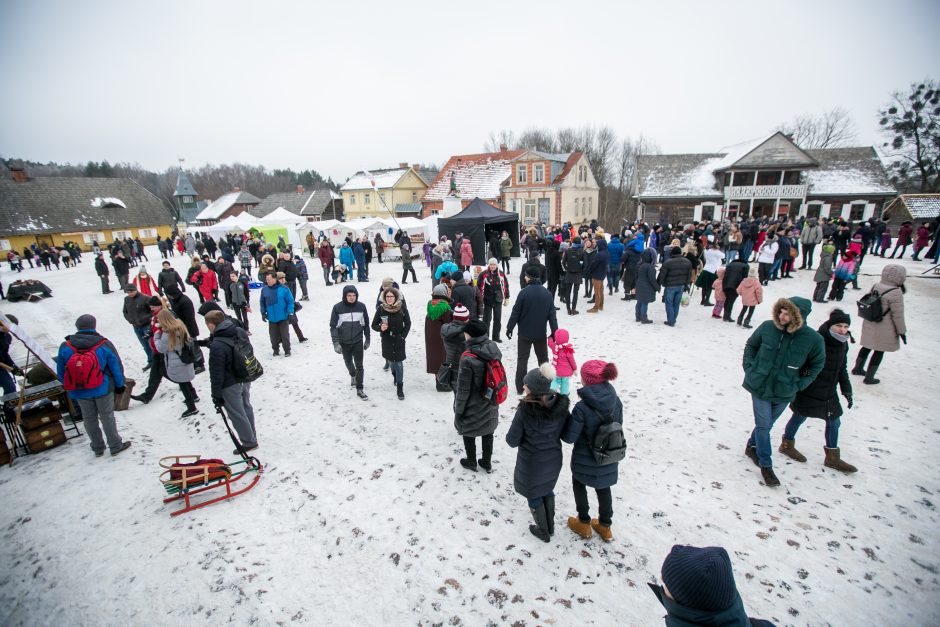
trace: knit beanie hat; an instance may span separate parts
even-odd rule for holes
[[[662,579],[672,598],[679,604],[692,609],[707,611],[722,611],[732,606],[737,596],[730,558],[726,550],[720,547],[701,547],[674,545],[662,564]]]
[[[448,297],[449,295],[447,286],[443,284],[437,284],[432,290],[432,297]]]
[[[96,327],[96,318],[90,314],[83,314],[76,319],[75,325],[77,330],[94,330]]]
[[[464,332],[471,336],[469,337],[475,338],[487,335],[487,326],[480,320],[475,319],[469,321],[464,328]]]
[[[551,384],[555,378],[556,372],[553,366],[549,362],[545,362],[535,369],[530,370],[525,376],[523,382],[528,388],[533,397],[539,397],[551,394]]]
[[[586,386],[595,385],[613,380],[617,378],[618,373],[616,365],[610,362],[605,362],[601,360],[589,360],[583,364],[580,371],[582,383]]]
[[[496,258],[494,257],[492,257],[488,259],[488,265],[498,265],[498,262]]]
[[[534,266],[535,265],[530,265],[526,270],[526,278],[530,279],[534,281],[539,281],[541,278],[541,274],[538,267]]]
[[[851,324],[851,317],[846,313],[842,310],[837,308],[832,311],[829,316],[828,323],[830,326],[836,324]]]
[[[469,311],[464,305],[460,304],[453,310],[452,317],[454,321],[463,322],[467,322],[470,317]]]
[[[382,280],[381,286],[383,291],[393,287],[394,281],[395,280],[391,277],[387,277]]]
[[[162,307],[163,304],[161,300],[158,296],[151,296],[149,300],[148,301],[148,305],[152,307]]]
[[[459,281],[464,279],[464,275],[462,271],[456,271],[452,272],[450,277],[452,281]]]

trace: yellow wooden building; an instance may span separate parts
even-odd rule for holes
[[[390,212],[398,216],[417,216],[420,210],[420,201],[428,187],[429,183],[417,165],[411,166],[403,162],[397,169],[384,169],[359,172],[348,180],[340,189],[346,221],[361,218],[390,218]]]
[[[95,240],[102,246],[119,238],[139,238],[144,245],[154,244],[158,235],[164,238],[171,234],[172,215],[167,206],[156,196],[133,180],[124,178],[47,177],[30,178],[24,169],[13,167],[9,178],[0,181],[0,255],[15,249],[21,256],[24,249],[34,244],[58,247],[68,241],[76,243],[85,251],[90,251]]]

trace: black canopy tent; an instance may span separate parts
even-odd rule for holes
[[[494,231],[498,233],[506,230],[512,242],[511,257],[520,257],[518,215],[514,213],[503,211],[487,203],[479,198],[475,198],[470,204],[459,213],[449,218],[439,218],[438,223],[438,232],[440,236],[446,235],[450,240],[454,240],[456,233],[462,232],[465,238],[470,239],[473,250],[474,265],[486,265],[486,246],[490,233]],[[459,259],[459,250],[453,250],[455,259]]]

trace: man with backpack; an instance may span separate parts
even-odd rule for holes
[[[537,268],[530,267],[527,272],[527,286],[519,294],[514,304],[506,330],[507,338],[512,339],[513,331],[518,323],[519,329],[517,366],[515,381],[517,393],[522,394],[525,375],[528,371],[528,361],[530,352],[534,347],[538,365],[549,361],[546,328],[548,324],[552,337],[558,327],[552,296],[550,292],[539,282],[540,274]]]
[[[562,253],[561,265],[564,272],[562,299],[566,304],[568,315],[577,315],[577,300],[583,272],[585,259],[581,236],[575,236],[569,248]]]
[[[246,452],[258,448],[253,408],[250,402],[250,383],[263,372],[255,359],[247,333],[220,310],[206,312],[205,321],[210,332],[209,355],[209,368],[212,400],[216,407],[224,407],[241,443],[241,448]],[[255,363],[251,368],[246,368],[245,361]],[[237,448],[232,454],[240,454]]]
[[[354,285],[348,285],[343,288],[343,300],[333,306],[330,321],[330,332],[335,353],[342,354],[348,372],[351,378],[351,386],[355,387],[359,398],[364,400],[368,398],[364,391],[364,380],[363,354],[370,346],[370,318],[365,305],[358,301],[358,291]]]
[[[97,457],[103,456],[106,442],[112,457],[132,446],[130,441],[123,441],[117,430],[114,413],[114,395],[125,392],[125,381],[122,364],[117,351],[111,342],[96,332],[96,318],[89,314],[82,314],[75,322],[77,333],[66,337],[65,341],[60,345],[56,361],[58,378],[62,383],[70,398],[77,402],[81,411],[91,448]]]

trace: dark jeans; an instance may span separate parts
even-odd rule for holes
[[[517,364],[515,379],[516,388],[518,393],[522,395],[523,389],[523,380],[528,370],[528,360],[530,355],[530,351],[534,348],[538,365],[549,361],[547,343],[547,338],[532,339],[519,336],[518,341]]]
[[[107,275],[101,275],[100,277],[102,292],[104,294],[110,293],[109,278]]]
[[[144,336],[149,332],[149,325],[138,327],[133,327],[135,334],[145,351],[148,363],[152,363],[154,354],[148,339]]]
[[[607,275],[607,287],[609,292],[615,288],[619,291],[619,284],[621,269],[620,265],[609,265]]]
[[[764,285],[769,279],[770,275],[771,263],[759,263],[758,268],[759,281]]]
[[[362,341],[355,344],[341,344],[343,358],[349,375],[356,377],[356,389],[363,389],[363,355],[364,353]]]
[[[188,410],[196,409],[195,400],[197,396],[196,392],[191,382],[182,382],[178,384],[183,394],[185,403]]]
[[[578,295],[580,287],[580,278],[576,282],[572,283],[565,282],[562,284],[563,288],[563,292],[562,294],[567,305],[567,309],[570,311],[576,309],[578,299]]]
[[[148,384],[143,395],[148,401],[154,397],[165,374],[164,357],[158,353],[153,355],[149,372]]]
[[[304,299],[308,299],[307,279],[298,279],[301,291]]]
[[[772,468],[772,450],[770,432],[774,424],[787,406],[787,402],[773,402],[759,398],[752,394],[752,403],[755,425],[747,444],[748,447],[755,447],[761,468]]]
[[[418,283],[415,272],[413,267],[404,267],[403,270],[402,280],[401,283],[403,284],[407,283],[407,277],[410,270],[410,272],[414,283]]]
[[[901,248],[900,258],[903,259],[904,255],[906,252],[908,245],[900,245],[896,244],[894,249],[890,257],[892,259],[894,259],[899,247]]]
[[[572,484],[578,517],[581,522],[591,522],[590,509],[586,486],[582,483],[572,476]],[[610,526],[612,523],[612,517],[613,513],[611,488],[595,489],[598,500],[598,508],[599,512],[598,521],[605,526]]]
[[[247,313],[247,305],[235,305],[233,308],[237,320],[242,326],[245,331],[249,329]]]
[[[841,422],[837,416],[835,419],[825,419],[825,446],[828,448],[838,448],[838,435]],[[783,438],[790,440],[795,440],[796,433],[802,424],[806,421],[806,417],[798,414],[794,413],[786,425]]]
[[[866,370],[866,378],[874,378],[885,353],[881,351],[873,351],[868,348],[862,348],[859,353],[856,363],[856,367],[860,367]],[[871,353],[871,359],[866,369],[865,367],[865,363]]]
[[[593,294],[593,284],[592,280],[590,276],[583,276],[584,288],[584,294],[585,298],[591,298]]]
[[[824,282],[817,282],[816,285],[813,296],[813,300],[816,302],[821,302],[825,300],[827,288],[828,288],[828,281]]]
[[[645,302],[641,302],[637,301],[635,305],[635,311],[637,319],[644,320],[648,318],[648,307],[649,303]]]
[[[812,269],[814,252],[816,244],[806,244],[803,246],[802,257],[802,263],[801,268]]]
[[[509,266],[510,258],[508,257],[501,257],[501,263],[503,271],[506,275],[510,274],[510,270]]]
[[[664,299],[667,322],[670,326],[674,326],[680,309],[681,299],[684,290],[684,286],[671,286],[664,288]]]
[[[753,314],[755,310],[755,306],[744,306],[738,316],[737,323],[739,325],[743,324],[748,325],[750,324]]]
[[[274,352],[277,353],[281,345],[283,345],[285,353],[289,353],[291,349],[290,343],[289,324],[287,320],[277,322],[268,321],[269,327],[269,338]]]
[[[723,290],[725,296],[724,315],[724,320],[729,321],[733,320],[733,310],[735,302],[738,296],[736,289],[727,288]]]
[[[229,287],[232,283],[227,283],[223,285],[220,283],[219,287],[219,291],[222,291],[224,294],[224,299],[227,307],[231,307],[232,301],[231,291],[230,291]]]
[[[328,286],[332,284],[330,278],[331,268],[328,266],[323,266],[322,268],[325,284]]]
[[[502,301],[492,303],[484,306],[484,311],[483,322],[489,332],[491,318],[493,323],[492,332],[490,335],[491,339],[496,340],[500,339],[501,323]]]
[[[298,340],[303,341],[305,338],[299,326],[298,318],[296,314],[290,315],[288,320],[290,325],[293,329],[298,338]],[[290,351],[289,347],[285,350]]]

